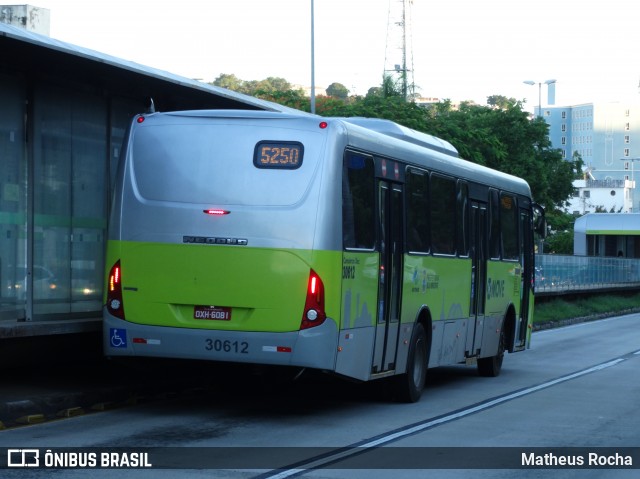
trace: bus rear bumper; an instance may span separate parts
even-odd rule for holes
[[[192,359],[306,367],[334,371],[335,367],[338,337],[338,331],[335,322],[328,318],[322,325],[305,330],[280,333],[231,331],[179,328],[144,325],[122,320],[111,315],[105,309],[103,313],[103,346],[105,356],[135,356]]]

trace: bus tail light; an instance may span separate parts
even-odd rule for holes
[[[121,280],[122,273],[120,263],[120,261],[117,261],[110,270],[107,287],[107,298],[106,305],[110,314],[116,317],[125,320],[122,292],[122,278]]]
[[[311,328],[321,324],[326,320],[324,290],[324,285],[320,277],[312,268],[309,275],[305,305],[300,328],[301,330]]]

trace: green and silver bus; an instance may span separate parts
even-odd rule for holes
[[[419,400],[428,368],[461,363],[476,364],[481,375],[499,375],[505,353],[528,348],[533,310],[534,226],[538,211],[525,180],[462,160],[449,143],[385,120],[356,118],[321,118],[313,115],[271,112],[221,110],[156,113],[135,116],[127,134],[118,171],[108,237],[104,319],[105,355],[183,358],[312,368],[363,381],[392,377],[399,396],[408,401]]]

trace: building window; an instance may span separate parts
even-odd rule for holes
[[[561,113],[561,117],[562,119],[566,119],[566,111],[562,111]]]
[[[562,132],[566,132],[566,124],[563,123],[561,126],[561,130]]]
[[[624,151],[624,157],[629,157],[630,155],[630,150],[629,148],[625,148]]]
[[[625,131],[630,131],[630,123],[628,122],[626,123],[625,124]]]
[[[566,137],[563,136],[561,139],[561,143],[562,145],[566,145]]]
[[[629,135],[625,135],[624,138],[624,142],[625,144],[629,144],[630,142],[630,137]]]
[[[584,190],[583,193],[583,197],[586,198],[590,198],[590,190]]]

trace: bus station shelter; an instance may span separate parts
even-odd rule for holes
[[[242,109],[284,111],[285,107],[63,42],[0,22],[0,183],[0,346],[2,339],[100,331],[103,288],[104,255],[111,191],[124,136],[131,116],[145,111],[147,98],[153,98],[156,110],[217,109]]]

